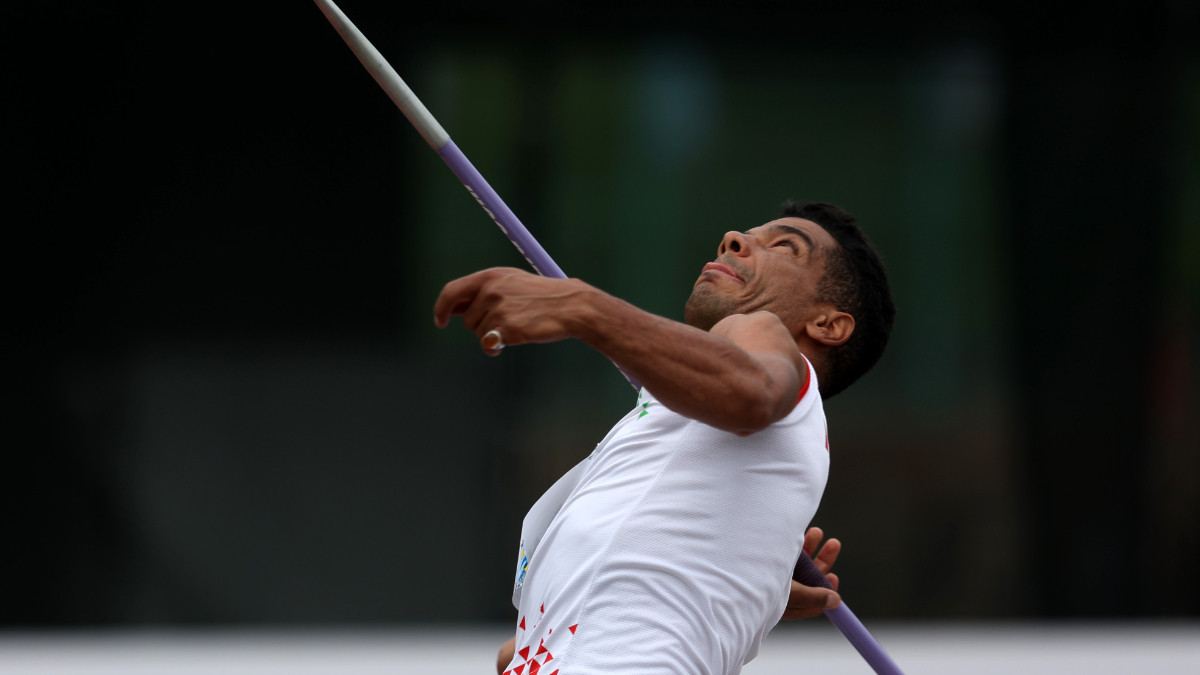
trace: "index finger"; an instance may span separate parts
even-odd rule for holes
[[[434,317],[435,325],[440,328],[446,327],[451,316],[465,312],[475,298],[483,284],[495,273],[493,268],[476,272],[466,276],[448,282],[443,288],[436,299],[434,307]]]
[[[820,571],[827,574],[835,563],[841,550],[841,541],[835,538],[832,538],[825,542],[817,556],[814,558],[814,562]]]
[[[824,536],[823,530],[818,527],[814,526],[806,529],[803,545],[803,551],[811,557],[815,557],[817,549]]]

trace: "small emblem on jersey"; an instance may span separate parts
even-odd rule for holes
[[[520,546],[519,561],[515,583],[514,590],[521,588],[529,568],[529,558],[526,552],[525,543],[523,539]]]
[[[648,409],[650,405],[650,401],[642,402],[642,399],[645,395],[644,389],[639,391],[639,405],[642,409],[637,418],[640,419],[648,414]]]

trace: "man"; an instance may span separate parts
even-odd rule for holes
[[[737,673],[756,653],[763,635],[785,614],[793,587],[790,574],[825,486],[829,459],[822,400],[842,391],[878,361],[889,335],[895,312],[883,264],[852,216],[826,203],[787,203],[777,219],[744,232],[728,232],[721,241],[716,260],[704,266],[685,308],[685,324],[649,314],[577,280],[547,279],[513,269],[490,269],[447,283],[435,303],[435,324],[444,328],[453,314],[480,337],[485,353],[496,357],[507,346],[575,338],[606,355],[642,385],[637,404],[584,460],[547,491],[525,517],[514,597],[519,613],[513,656],[504,672],[579,675],[594,673]],[[813,611],[805,602],[793,602],[793,614]],[[837,549],[820,557],[826,573]],[[816,589],[797,591],[811,603]]]

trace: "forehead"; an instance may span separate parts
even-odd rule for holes
[[[794,217],[787,217],[774,220],[749,230],[745,233],[754,236],[767,236],[779,234],[790,234],[801,236],[807,235],[808,239],[818,248],[827,249],[837,248],[837,242],[825,229],[815,222],[806,219]]]

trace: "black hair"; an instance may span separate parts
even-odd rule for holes
[[[839,249],[828,252],[824,274],[818,286],[818,301],[829,302],[855,318],[855,329],[848,341],[829,349],[820,386],[822,397],[828,399],[844,390],[874,366],[883,354],[892,330],[896,311],[885,267],[878,253],[853,216],[833,204],[817,202],[788,201],[782,205],[779,217],[794,217],[809,220],[821,226],[839,243]]]

